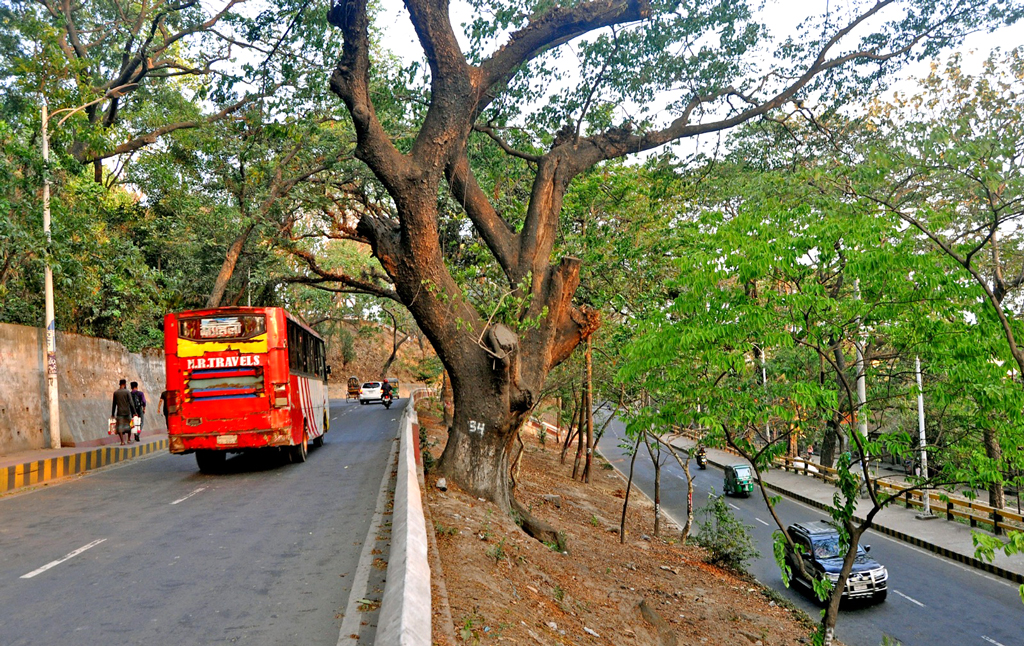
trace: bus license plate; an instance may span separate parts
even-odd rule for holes
[[[232,434],[230,435],[221,435],[217,437],[217,444],[221,445],[228,444],[233,444],[237,443],[238,435]]]

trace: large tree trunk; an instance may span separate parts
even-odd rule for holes
[[[239,258],[249,236],[254,229],[255,224],[250,224],[242,229],[242,230],[228,249],[220,271],[215,281],[214,286],[205,306],[211,308],[220,306],[225,294],[227,286],[233,275]]]
[[[996,432],[990,428],[985,428],[983,432],[986,455],[994,464],[999,465],[1002,463],[1002,449]],[[1005,493],[1003,489],[1002,482],[995,482],[990,484],[988,488],[989,498],[989,505],[1000,509],[1005,506]],[[923,477],[928,477],[928,474],[922,474]]]
[[[840,417],[835,413],[827,422],[826,429],[821,446],[820,457],[820,463],[825,466],[832,467],[835,461],[836,450],[840,431]]]
[[[831,349],[836,368],[835,375],[837,392],[838,410],[828,421],[820,455],[820,464],[830,467],[834,464],[837,448],[843,449],[841,415],[844,410],[852,410],[852,404],[845,389],[843,377],[841,373],[845,372],[847,365],[840,342],[834,342]],[[849,402],[851,406],[844,406],[844,402]]]
[[[511,509],[510,482],[510,457],[516,435],[527,416],[526,412],[512,414],[502,403],[487,374],[470,375],[468,379],[453,372],[451,376],[455,400],[454,420],[446,445],[438,464],[437,471],[455,482],[466,492],[492,501],[502,509]]]

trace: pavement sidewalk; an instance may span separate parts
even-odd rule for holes
[[[44,484],[112,464],[167,450],[168,444],[166,430],[150,431],[143,430],[140,442],[124,446],[118,445],[116,436],[108,438],[108,443],[98,446],[80,446],[57,449],[40,449],[0,455],[0,495],[28,487]]]
[[[1009,557],[998,551],[993,562],[989,563],[976,558],[971,528],[961,523],[943,519],[921,520],[917,518],[918,511],[893,504],[882,509],[873,519],[872,527],[877,531],[959,562],[1020,584],[1024,584],[1024,555],[1020,554]],[[831,485],[813,477],[778,469],[772,469],[762,474],[766,487],[797,501],[821,509],[830,508],[837,490]],[[708,462],[718,467],[747,462],[741,458],[725,451],[708,448]],[[871,507],[871,499],[859,497],[856,502],[855,518],[862,520]],[[670,441],[673,445],[687,450],[694,444],[693,440],[677,436]]]

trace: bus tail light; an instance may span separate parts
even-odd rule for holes
[[[284,408],[288,406],[287,387],[287,383],[273,383],[274,403],[274,408]]]

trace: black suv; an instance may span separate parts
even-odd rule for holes
[[[800,569],[796,559],[801,558],[808,575],[816,579],[827,577],[835,584],[842,568],[844,553],[840,551],[840,536],[835,527],[824,521],[792,524],[788,529],[789,534],[801,550],[797,553],[787,545],[785,556],[787,565],[791,568],[793,580],[798,581],[812,591],[812,582],[801,577]],[[858,545],[856,557],[842,595],[843,599],[871,598],[877,601],[884,601],[887,596],[887,569],[867,554],[871,547]]]

